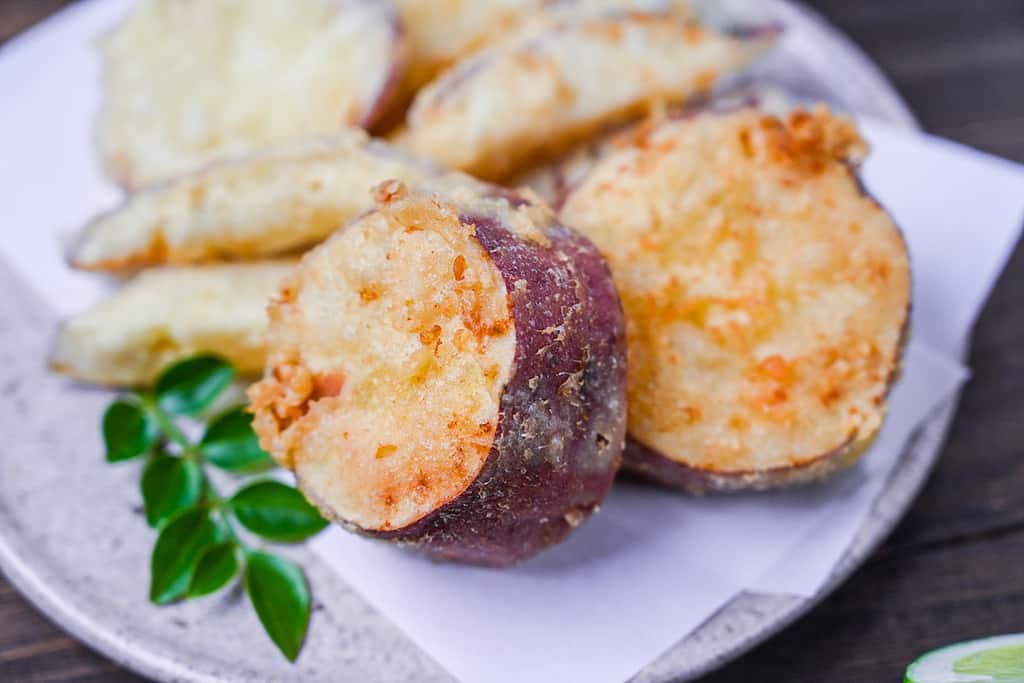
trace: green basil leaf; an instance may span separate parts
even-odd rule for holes
[[[224,359],[212,354],[202,354],[185,359],[171,365],[162,372],[156,383],[156,392],[159,405],[168,412],[181,415],[195,415],[210,405],[231,382],[235,374],[234,368]]]
[[[301,493],[294,488],[275,481],[259,481],[238,491],[229,501],[230,508],[240,523],[255,534],[274,541],[291,542],[302,540],[322,530],[328,523],[313,506],[309,504]]]
[[[151,527],[157,527],[177,513],[198,503],[203,493],[204,476],[201,467],[194,461],[159,453],[145,466],[141,481],[141,487],[147,521]]]
[[[102,431],[106,449],[106,458],[108,462],[117,462],[137,457],[149,451],[159,438],[159,428],[155,420],[140,406],[124,400],[118,400],[109,406],[102,419]]]
[[[199,446],[199,450],[208,461],[216,466],[226,470],[238,472],[247,472],[266,468],[274,465],[273,459],[260,448],[257,435],[252,427],[253,416],[242,405],[223,414],[214,420],[207,429]]]
[[[201,556],[196,567],[188,593],[188,597],[192,598],[206,595],[215,592],[226,585],[237,574],[239,567],[237,547],[234,542],[228,541],[208,548]]]
[[[310,593],[301,569],[285,558],[263,551],[249,553],[245,574],[245,588],[266,632],[284,655],[291,661],[295,660],[302,646],[310,616]]]
[[[169,520],[158,536],[151,558],[150,600],[157,604],[166,604],[186,596],[199,559],[206,549],[225,540],[228,532],[221,523],[213,518],[210,511],[203,506],[185,510]]]

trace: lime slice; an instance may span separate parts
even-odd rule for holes
[[[926,653],[908,667],[904,683],[1024,683],[1024,633],[982,639],[955,644]]]

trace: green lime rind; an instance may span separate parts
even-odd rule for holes
[[[997,681],[1011,681],[1024,683],[1024,643],[997,647],[977,652],[957,660],[954,664],[955,673],[976,675],[980,674],[991,676]]]
[[[904,683],[1024,683],[1024,633],[998,636],[954,644],[925,653],[910,665],[905,674]]]

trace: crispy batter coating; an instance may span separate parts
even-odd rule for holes
[[[820,108],[777,118],[751,109],[728,115],[707,114],[669,124],[637,136],[629,146],[603,160],[566,202],[561,218],[593,239],[608,257],[626,308],[629,340],[629,431],[637,447],[627,450],[627,463],[661,480],[687,488],[749,488],[786,482],[787,476],[758,476],[813,467],[830,454],[836,464],[849,464],[879,430],[885,414],[887,393],[899,363],[910,303],[910,269],[904,241],[889,215],[863,191],[853,169],[868,149],[851,122]]]
[[[218,163],[130,195],[122,206],[97,218],[87,227],[70,255],[71,264],[82,269],[112,271],[159,265],[262,258],[310,246],[373,206],[371,188],[388,177],[410,182],[441,173],[440,167],[404,154],[370,138],[362,130],[354,129],[337,135],[282,144],[250,155]]]
[[[143,386],[151,384],[161,369],[174,360],[202,351],[216,352],[231,361],[242,374],[253,375],[261,371],[265,361],[264,333],[267,325],[265,308],[281,283],[295,266],[293,262],[283,261],[225,265],[159,268],[142,272],[110,297],[88,311],[65,322],[59,333],[50,363],[52,369],[83,381],[112,386]]]
[[[493,180],[503,179],[542,157],[553,155],[611,122],[637,115],[657,100],[681,100],[709,90],[721,76],[741,69],[773,44],[774,34],[766,33],[737,38],[699,27],[670,14],[628,13],[615,12],[562,19],[538,31],[531,27],[459,62],[455,67],[419,92],[409,113],[407,129],[398,138],[402,145],[450,166]]]
[[[556,20],[560,17],[619,11],[625,12],[672,13],[679,18],[689,18],[691,9],[685,0],[555,0],[454,0],[426,2],[419,0],[395,0],[409,38],[409,67],[405,76],[405,89],[411,92],[427,83],[440,72],[454,64],[457,60],[504,38],[508,32],[521,29],[525,25],[540,26]]]
[[[387,210],[374,212],[354,223],[308,255],[271,308],[270,376],[251,390],[257,428],[265,447],[311,487],[311,493],[343,518],[365,528],[386,530],[405,526],[462,492],[477,475],[494,440],[500,394],[511,370],[515,339],[503,278],[474,238],[473,226],[461,223],[457,211],[424,198],[407,198],[402,184],[388,183],[377,192]],[[336,391],[323,391],[324,378],[331,378]]]
[[[108,174],[124,187],[137,188],[202,166],[216,159],[247,153],[262,146],[303,136],[331,134],[347,126],[372,126],[395,94],[406,53],[396,12],[389,2],[374,0],[291,0],[287,2],[252,2],[248,0],[141,0],[127,19],[104,41],[106,99],[99,123],[100,152]]]
[[[625,331],[621,307],[608,268],[594,245],[561,225],[548,207],[527,196],[449,176],[412,189],[392,180],[377,188],[378,207],[309,252],[270,309],[270,355],[264,379],[249,389],[262,446],[295,472],[301,490],[328,515],[353,530],[418,548],[437,558],[501,566],[517,562],[563,539],[598,507],[618,468],[625,435]]]

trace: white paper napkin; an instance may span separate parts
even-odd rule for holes
[[[864,131],[876,149],[864,172],[867,187],[891,210],[905,232],[913,262],[915,282],[914,340],[906,355],[904,375],[893,392],[889,417],[875,445],[858,467],[826,485],[784,493],[693,499],[642,486],[618,484],[600,513],[565,544],[509,572],[432,564],[402,551],[335,530],[321,537],[313,547],[354,587],[452,673],[464,681],[502,683],[527,680],[582,680],[611,683],[627,679],[703,622],[739,592],[750,589],[811,595],[823,584],[863,523],[912,431],[959,387],[968,374],[956,359],[972,322],[1017,238],[1024,215],[1024,169],[944,141],[864,122]]]
[[[859,467],[824,486],[781,494],[692,498],[638,485],[619,484],[601,512],[563,545],[511,571],[495,571],[433,564],[409,553],[332,530],[314,546],[339,574],[458,678],[475,682],[582,680],[605,683],[624,680],[699,625],[738,592],[752,588],[810,595],[821,585],[863,521],[894,464],[909,432],[959,385],[966,374],[956,361],[979,307],[1016,240],[1024,211],[1024,174],[1020,167],[948,143],[864,122],[875,150],[866,167],[866,184],[894,214],[908,236],[915,274],[914,342],[908,352],[904,377],[893,393],[891,415],[877,443]],[[89,47],[69,40],[86,22],[93,34],[111,25],[129,3],[125,0],[79,4],[49,23],[49,32],[25,35],[0,50],[0,151],[0,185],[3,201],[0,253],[62,316],[81,310],[110,288],[102,279],[71,272],[63,262],[64,244],[88,216],[115,203],[118,195],[98,174],[92,150],[92,123],[98,104],[98,66]]]
[[[573,681],[608,683],[626,680],[700,624],[736,594],[750,586],[820,524],[822,517],[854,508],[863,513],[880,488],[874,470],[890,467],[911,429],[960,383],[965,373],[958,364],[915,343],[908,353],[904,378],[894,392],[891,417],[868,459],[870,466],[855,469],[827,484],[780,494],[693,498],[642,485],[618,483],[600,511],[565,543],[512,570],[493,570],[438,564],[387,545],[333,529],[317,538],[312,547],[351,585],[459,679],[472,682]],[[841,553],[846,546],[841,535],[825,529],[823,538]],[[816,553],[825,573],[835,563]],[[801,564],[806,558],[796,555],[789,564]]]

